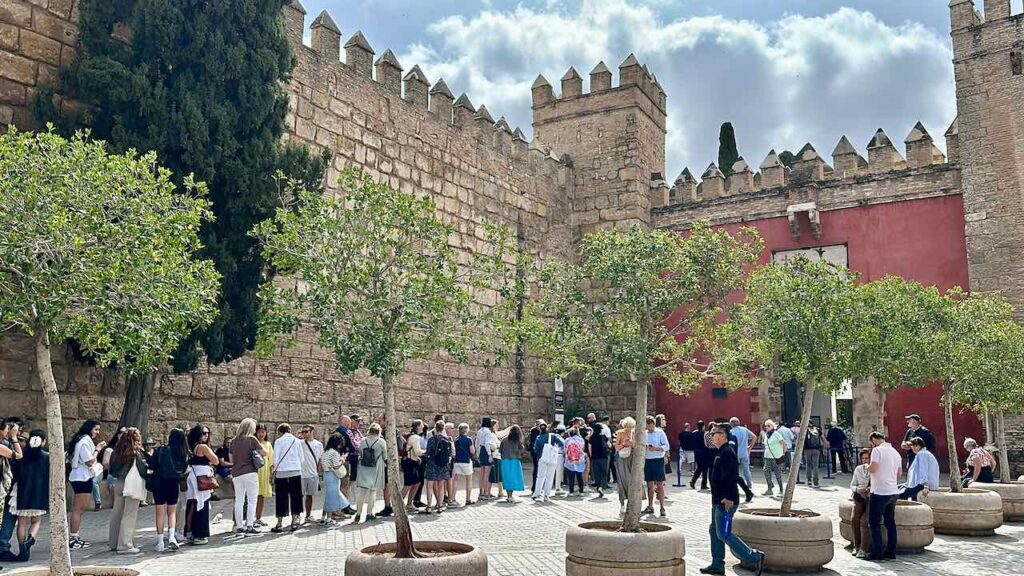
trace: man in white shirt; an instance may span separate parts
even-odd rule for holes
[[[795,437],[792,430],[788,427],[784,425],[779,425],[776,430],[781,436],[785,444],[788,466],[792,464],[792,455],[795,448]]]
[[[304,497],[305,517],[303,524],[310,521],[314,496],[319,491],[321,466],[320,461],[324,451],[323,444],[315,438],[314,427],[305,425],[300,431],[300,439],[302,443],[300,454],[300,458],[302,485],[302,493]]]
[[[871,454],[868,470],[870,477],[869,522],[871,537],[871,552],[867,559],[877,561],[888,559],[895,559],[895,552],[897,545],[897,528],[895,520],[895,508],[900,492],[898,480],[902,471],[902,458],[880,432],[873,432],[869,440],[873,448]],[[884,521],[887,534],[887,541],[884,553],[882,549],[881,526]]]

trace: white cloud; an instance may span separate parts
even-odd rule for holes
[[[470,17],[448,16],[428,26],[428,41],[411,45],[400,61],[420,64],[432,81],[443,76],[453,90],[466,91],[476,105],[485,104],[492,113],[530,131],[530,86],[538,73],[543,73],[554,85],[571,64],[584,76],[601,59],[613,69],[631,51],[657,75],[669,98],[668,171],[673,176],[686,164],[698,172],[716,157],[718,124],[728,119],[736,127],[741,153],[756,167],[770,148],[796,149],[809,140],[826,156],[843,133],[862,149],[877,127],[884,127],[895,142],[902,139],[917,120],[922,120],[938,141],[955,113],[951,55],[945,40],[920,24],[887,25],[870,13],[844,7],[823,17],[788,15],[777,21],[761,23],[712,15],[661,21],[650,0],[640,3],[623,0],[583,0],[575,8],[550,0],[541,8],[517,7],[508,11],[486,10]]]

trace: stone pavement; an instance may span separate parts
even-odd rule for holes
[[[263,534],[246,537],[231,535],[232,500],[213,502],[213,514],[224,513],[225,519],[214,525],[210,545],[199,547],[184,546],[180,552],[156,555],[152,506],[140,511],[136,542],[145,552],[135,557],[116,556],[105,548],[108,511],[86,513],[82,535],[94,544],[90,549],[73,552],[75,565],[117,565],[134,567],[151,576],[216,573],[220,576],[342,575],[345,555],[353,549],[393,539],[393,523],[381,520],[357,526],[346,523],[334,529],[311,525],[293,534]],[[523,498],[513,505],[498,501],[448,511],[443,514],[411,517],[415,538],[460,541],[480,546],[488,554],[492,576],[525,576],[564,574],[564,534],[568,526],[584,521],[617,518],[618,504],[613,490],[608,499],[596,500],[593,493],[584,498],[559,498],[548,504],[535,504]],[[794,506],[830,515],[834,523],[835,558],[821,574],[851,576],[968,576],[1021,574],[1024,563],[1024,524],[1006,524],[993,537],[981,538],[939,536],[924,554],[902,556],[898,561],[874,564],[852,558],[838,532],[838,501],[848,498],[849,474],[814,490],[798,486]],[[667,522],[684,531],[687,542],[687,574],[699,574],[698,569],[710,563],[707,529],[710,512],[709,493],[670,487]],[[30,567],[48,562],[47,531],[44,525]],[[728,573],[749,574],[728,557]],[[778,504],[760,496],[750,505],[762,507]],[[755,491],[759,495],[766,487],[755,471]],[[25,565],[5,564],[4,575]]]

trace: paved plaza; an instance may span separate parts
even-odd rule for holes
[[[75,565],[127,565],[153,576],[178,576],[188,574],[215,574],[222,576],[342,575],[344,560],[350,550],[394,538],[393,522],[383,519],[357,526],[346,523],[333,529],[311,525],[293,534],[264,533],[246,537],[231,534],[232,500],[213,502],[213,514],[222,513],[225,518],[211,527],[214,535],[206,547],[183,546],[179,552],[157,555],[154,551],[153,507],[140,510],[136,543],[145,553],[131,557],[114,555],[105,548],[109,510],[86,513],[82,535],[94,544],[90,549],[73,552]],[[594,499],[593,492],[585,498],[555,498],[551,503],[535,504],[524,498],[512,505],[499,500],[448,511],[440,515],[413,515],[412,524],[415,538],[460,541],[479,546],[488,553],[492,576],[560,575],[564,573],[564,535],[567,527],[582,521],[617,518],[618,504],[613,491],[608,499]],[[838,503],[849,495],[847,474],[815,491],[799,485],[794,506],[830,515],[834,524],[835,559],[819,574],[852,576],[1021,575],[1024,558],[1024,524],[1006,524],[993,537],[981,538],[938,536],[924,554],[901,556],[899,560],[878,564],[855,559],[843,548],[846,543],[839,535]],[[652,520],[674,525],[685,533],[687,574],[699,574],[698,569],[710,563],[707,529],[710,514],[709,493],[669,487],[668,518]],[[30,567],[48,562],[48,541],[44,527]],[[729,574],[747,574],[730,555],[727,561]],[[778,505],[760,496],[750,506]],[[755,491],[759,494],[767,487],[756,477]],[[25,565],[6,564],[3,575]]]

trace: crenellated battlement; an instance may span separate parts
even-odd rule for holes
[[[364,87],[378,94],[393,97],[394,101],[410,107],[422,110],[443,126],[460,130],[511,159],[532,157],[535,161],[546,160],[564,164],[563,159],[548,152],[542,154],[539,146],[531,148],[521,129],[510,127],[503,116],[496,122],[484,104],[475,109],[466,93],[456,99],[442,77],[432,84],[418,64],[403,75],[404,69],[392,50],[387,49],[375,60],[376,52],[362,32],[357,30],[342,45],[342,30],[327,11],[321,12],[310,25],[310,47],[303,44],[305,9],[298,0],[291,0],[285,9],[283,16],[287,33],[295,49],[307,58],[300,58],[300,65],[310,69],[306,74],[322,81],[322,89],[333,97],[342,76],[349,82],[361,82]],[[339,57],[344,50],[344,61]]]
[[[949,160],[935,144],[931,135],[919,121],[904,139],[905,156],[898,150],[884,130],[879,129],[866,145],[867,159],[857,150],[846,136],[842,136],[831,153],[831,166],[810,143],[805,144],[788,165],[784,164],[774,149],[770,151],[755,173],[741,156],[731,168],[731,175],[727,178],[713,162],[703,173],[699,183],[695,181],[689,169],[685,167],[667,194],[668,203],[660,204],[661,193],[652,186],[652,197],[656,206],[670,206],[680,204],[694,204],[714,199],[747,195],[763,191],[817,183],[850,180],[872,176],[903,173],[918,169],[959,162],[958,124],[956,119],[945,133],[946,145],[950,155]]]

